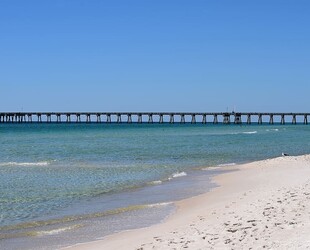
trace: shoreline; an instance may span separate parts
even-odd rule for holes
[[[107,236],[100,240],[77,244],[62,249],[178,249],[182,248],[197,249],[206,248],[210,249],[250,247],[261,248],[310,247],[310,236],[308,242],[304,237],[310,233],[310,224],[307,217],[310,212],[310,155],[281,157],[232,166],[220,167],[225,170],[239,170],[219,174],[211,179],[219,186],[206,193],[176,202],[177,211],[162,222],[149,227],[120,232]]]

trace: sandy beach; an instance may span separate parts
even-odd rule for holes
[[[234,171],[216,176],[212,180],[220,186],[210,192],[184,200],[176,202],[177,210],[175,214],[168,218],[165,222],[146,228],[123,232],[108,236],[100,240],[76,245],[66,249],[163,249],[306,249],[310,248],[310,155],[302,156],[287,156],[240,165],[223,167],[225,169],[234,169]]]

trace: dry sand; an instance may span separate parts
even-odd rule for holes
[[[225,167],[229,169],[238,169],[239,171],[229,172],[215,177],[213,181],[221,185],[208,193],[177,202],[177,212],[163,223],[146,228],[123,232],[108,236],[101,240],[73,246],[69,249],[127,249],[224,249],[310,249],[310,155],[296,157],[288,156],[236,166]]]

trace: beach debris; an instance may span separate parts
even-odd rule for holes
[[[227,244],[228,244],[233,240],[229,239],[226,239],[224,243]]]
[[[282,156],[289,156],[289,154],[282,152]]]
[[[235,232],[239,230],[237,229],[228,229],[227,232],[235,233]]]

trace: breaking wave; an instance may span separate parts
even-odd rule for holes
[[[172,176],[167,179],[170,180],[174,178],[177,178],[187,176],[187,173],[185,172],[179,172],[172,174]]]

